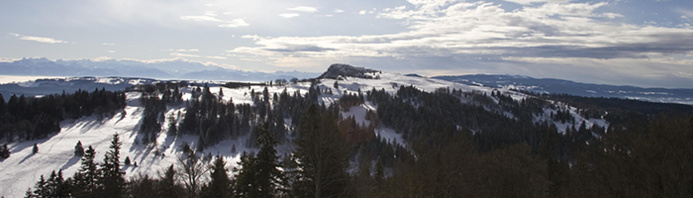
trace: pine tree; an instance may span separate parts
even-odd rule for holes
[[[281,185],[283,180],[283,176],[281,172],[278,168],[280,167],[277,154],[275,147],[277,143],[274,139],[272,134],[269,130],[269,122],[265,122],[262,126],[258,128],[258,136],[257,143],[261,147],[257,154],[254,165],[255,173],[256,186],[260,194],[256,197],[271,197],[275,194],[279,194],[281,191]]]
[[[148,176],[150,175],[139,175],[136,177],[131,178],[128,182],[127,189],[128,197],[137,198],[152,198],[156,197],[155,185],[155,181]]]
[[[258,197],[259,193],[256,187],[256,183],[254,175],[254,166],[255,162],[254,153],[249,153],[243,152],[241,155],[240,160],[237,164],[242,168],[238,169],[234,168],[234,171],[237,172],[236,179],[235,189],[237,197]]]
[[[0,148],[0,158],[4,159],[9,158],[11,153],[7,146],[7,143],[6,143],[1,147]]]
[[[27,189],[26,196],[28,198],[56,197],[71,197],[72,193],[71,190],[72,188],[70,179],[66,180],[63,177],[62,170],[57,172],[53,170],[48,180],[45,180],[43,175],[41,175],[40,179],[35,185],[35,189],[32,193],[31,189]]]
[[[33,155],[34,154],[38,153],[39,149],[37,145],[38,144],[34,144],[32,151]]]
[[[178,131],[177,122],[173,115],[170,115],[168,121],[169,119],[168,135],[177,135]]]
[[[31,190],[30,188],[27,192],[27,198],[32,197],[47,197],[49,193],[47,188],[46,185],[46,180],[45,180],[43,175],[41,175],[40,178],[40,180],[35,184],[33,193],[29,193],[31,192]]]
[[[75,149],[74,154],[76,156],[82,156],[86,153],[84,153],[84,149],[82,145],[81,141],[77,141],[79,142],[75,145]]]
[[[71,194],[70,189],[69,183],[65,181],[63,177],[62,170],[61,170],[57,172],[53,171],[50,178],[46,181],[46,187],[49,191],[49,195],[43,197],[67,197]]]
[[[302,178],[298,184],[294,184],[294,191],[298,192],[304,191],[308,193],[304,195],[296,195],[302,197],[335,197],[346,196],[346,188],[348,184],[348,175],[346,171],[347,165],[347,147],[337,128],[336,119],[333,113],[328,111],[320,114],[316,105],[312,104],[308,109],[301,119],[299,126],[299,137],[294,141],[297,146],[296,155],[300,162],[299,167],[301,169],[300,173]]]
[[[183,197],[182,195],[182,191],[178,185],[176,185],[176,179],[175,181],[176,172],[173,165],[171,165],[161,176],[160,174],[159,185],[157,185],[157,193],[158,197],[174,198],[179,197]]]
[[[130,164],[131,166],[131,161],[129,157],[130,156],[126,157],[125,162],[124,160],[124,164],[129,166]]]
[[[103,187],[103,197],[122,197],[125,181],[123,175],[121,172],[119,158],[119,152],[121,144],[118,134],[114,134],[111,142],[110,149],[105,155],[104,162],[101,166],[100,170],[102,174],[99,182]]]
[[[202,188],[200,193],[200,197],[219,198],[233,197],[232,190],[232,184],[228,174],[227,173],[226,163],[222,156],[217,156],[212,167],[211,166],[212,171],[210,173],[210,182]]]
[[[95,151],[93,147],[89,146],[83,156],[81,162],[80,170],[73,175],[75,186],[74,197],[92,197],[97,196],[100,188],[99,184],[97,183],[100,176],[99,170],[97,169],[97,165],[94,161],[95,155]]]
[[[376,181],[379,182],[383,181],[384,177],[384,166],[382,161],[379,157],[376,163],[375,170],[375,174],[374,176]]]

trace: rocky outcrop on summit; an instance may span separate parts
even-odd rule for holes
[[[362,67],[356,67],[351,65],[345,64],[331,64],[327,71],[318,77],[319,78],[337,79],[349,77],[365,78],[370,79],[375,79],[379,78],[378,74],[382,72],[380,71],[366,68]]]

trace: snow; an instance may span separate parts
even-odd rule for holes
[[[584,121],[587,128],[591,128],[595,125],[602,126],[600,127],[605,127],[609,125],[609,122],[603,119],[599,119],[593,118],[587,119],[583,117],[578,113],[578,109],[574,107],[558,102],[554,102],[558,108],[557,110],[552,109],[548,108],[544,108],[544,112],[539,116],[535,116],[534,121],[536,122],[545,121],[549,121],[556,125],[558,132],[563,134],[566,132],[566,128],[570,128],[575,127],[577,130]],[[552,113],[556,114],[558,110],[567,110],[574,119],[575,121],[574,123],[570,122],[565,122],[565,123],[558,121],[553,121],[550,116]]]
[[[181,146],[187,143],[194,149],[199,137],[190,135],[170,136],[166,134],[170,116],[176,118],[175,122],[180,122],[185,112],[185,105],[169,106],[163,117],[162,131],[156,140],[157,144],[153,145],[136,144],[140,138],[137,132],[143,115],[143,107],[139,102],[140,92],[127,92],[127,105],[123,112],[118,112],[112,117],[99,120],[94,116],[61,122],[61,132],[50,137],[43,139],[10,144],[11,156],[0,163],[0,170],[4,175],[0,179],[0,194],[9,197],[22,197],[29,187],[33,187],[40,175],[48,176],[52,170],[63,170],[64,177],[71,177],[80,167],[80,158],[73,155],[74,147],[79,140],[85,148],[92,146],[97,150],[96,161],[100,162],[108,149],[113,133],[119,133],[121,140],[121,163],[128,157],[140,166],[122,166],[128,177],[144,174],[156,176],[158,172],[173,164],[177,164],[181,151]],[[378,73],[379,79],[369,79],[350,77],[339,80],[323,78],[318,86],[322,91],[319,100],[327,105],[334,104],[344,94],[358,94],[359,89],[364,95],[373,88],[383,90],[394,95],[400,86],[413,86],[424,91],[431,92],[441,88],[459,89],[466,92],[490,93],[496,89],[518,101],[529,96],[512,91],[508,88],[494,88],[468,85],[447,81],[415,76],[408,76],[395,73]],[[223,155],[229,166],[236,166],[242,152],[255,152],[256,149],[246,147],[248,135],[231,140],[224,140],[214,146],[205,149],[203,155]],[[222,90],[224,101],[231,101],[235,104],[254,104],[250,90],[261,96],[265,86],[252,86],[232,89],[220,86],[218,84],[210,86],[210,91],[216,95]],[[280,86],[266,86],[271,97],[286,90],[288,94],[306,94],[311,85],[310,81]],[[341,112],[343,117],[353,116],[358,123],[365,125],[370,123],[365,117],[367,111],[378,108],[367,100],[364,104],[352,107]],[[375,130],[376,136],[411,149],[400,133],[387,126],[381,126]],[[577,113],[577,109],[565,105],[561,108],[569,108],[578,125],[584,120],[589,128],[593,124],[608,125],[603,119],[584,119]],[[294,151],[293,145],[288,142],[277,146],[279,156]],[[98,83],[123,83],[122,78],[99,78]],[[180,89],[184,100],[190,100],[193,86]],[[547,109],[535,120],[549,120],[552,109]],[[31,154],[34,143],[38,145],[40,151],[36,154]],[[564,132],[567,125],[559,122],[558,129]],[[129,84],[139,84],[144,82],[134,78]],[[337,80],[338,88],[332,87]],[[235,152],[231,152],[235,144]],[[288,119],[286,123],[292,123]]]
[[[387,140],[387,142],[394,143],[398,144],[408,149],[411,149],[408,145],[404,140],[401,133],[397,133],[394,129],[386,127],[381,127],[376,129],[376,133],[375,133],[378,138],[381,138]]]

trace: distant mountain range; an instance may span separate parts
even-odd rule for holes
[[[231,81],[267,81],[276,79],[307,78],[315,78],[321,74],[295,71],[287,72],[281,71],[270,73],[232,69],[182,60],[176,60],[157,62],[148,62],[110,59],[100,61],[84,60],[58,60],[54,61],[44,58],[26,58],[12,62],[0,62],[0,75],[35,76],[73,76],[78,78],[56,79],[47,79],[20,83],[0,84],[0,93],[7,97],[13,94],[31,96],[62,92],[63,89],[69,92],[79,89],[105,88],[109,90],[120,90],[130,86],[133,80],[138,80],[142,83],[152,82],[157,79],[208,80]],[[475,75],[445,76],[437,76],[432,78],[470,85],[512,89],[537,93],[565,94],[588,97],[625,98],[654,102],[671,103],[677,103],[693,105],[693,89],[644,88],[631,86],[618,86],[583,83],[560,79],[540,78],[512,75],[489,75],[477,74]],[[320,77],[335,78],[355,72],[360,75],[351,76],[376,78],[379,71],[356,67],[343,67],[344,64],[334,64]],[[411,77],[423,77],[417,74],[406,74]],[[118,83],[103,82],[111,80]]]
[[[461,83],[463,84],[492,87],[497,88],[506,88],[537,93],[565,94],[578,96],[591,97],[620,98],[624,98],[641,100],[653,102],[674,103],[693,105],[693,89],[677,89],[655,88],[645,88],[630,86],[619,86],[582,83],[566,80],[546,78],[534,78],[525,76],[509,75],[487,75],[478,74],[474,75],[448,76],[437,76],[433,78]]]
[[[25,58],[11,62],[0,62],[0,70],[3,75],[38,76],[86,76],[109,77],[113,76],[166,79],[210,80],[251,81],[265,81],[278,79],[305,78],[316,77],[319,73],[313,73],[293,71],[280,71],[272,73],[231,69],[215,65],[207,65],[196,62],[192,62],[183,60],[175,60],[155,62],[146,62],[130,60],[122,60],[110,59],[98,61],[93,61],[88,59],[78,60],[58,60],[54,61],[44,58]]]

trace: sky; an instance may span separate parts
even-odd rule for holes
[[[383,1],[361,0],[344,1],[330,0],[269,1],[201,0],[79,0],[69,1],[47,0],[2,0],[0,4],[0,60],[8,61],[29,57],[45,57],[51,59],[89,59],[93,60],[120,59],[147,61],[181,59],[243,70],[323,72],[331,63],[345,63],[398,73],[416,73],[424,75],[501,74],[523,75],[542,78],[560,78],[582,82],[649,87],[693,88],[693,0],[612,0],[602,1],[542,0],[488,0],[484,1],[444,0],[391,0]]]

